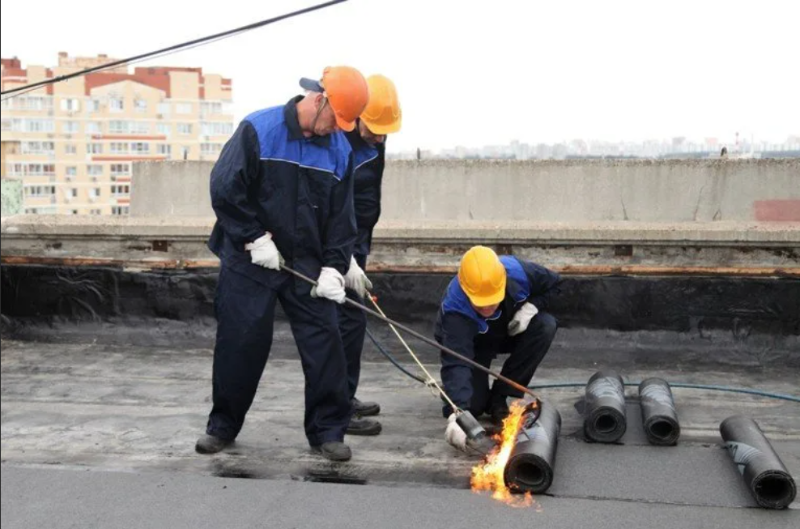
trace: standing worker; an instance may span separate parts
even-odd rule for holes
[[[396,89],[392,81],[381,75],[374,75],[367,78],[370,95],[368,104],[358,121],[356,129],[346,134],[354,153],[355,166],[354,175],[354,194],[355,214],[358,233],[349,270],[345,277],[349,297],[363,304],[366,291],[372,287],[364,272],[371,245],[373,230],[379,219],[381,202],[381,186],[385,162],[385,147],[386,135],[400,131],[402,116]],[[339,306],[339,326],[347,360],[348,391],[353,405],[353,415],[346,433],[353,435],[378,435],[381,431],[381,424],[377,421],[362,418],[380,414],[380,405],[373,402],[363,402],[355,397],[359,381],[361,358],[367,323],[365,313],[346,304]]]
[[[217,219],[208,246],[220,258],[221,266],[215,302],[218,325],[213,367],[213,404],[205,433],[195,445],[198,453],[217,453],[232,443],[240,431],[253,400],[271,349],[276,300],[280,302],[289,320],[301,359],[305,380],[305,432],[312,450],[335,462],[351,459],[351,449],[342,441],[352,412],[346,382],[346,361],[338,328],[336,304],[345,302],[345,274],[348,270],[356,233],[353,205],[353,153],[342,131],[352,131],[369,98],[366,80],[354,67],[328,67],[319,81],[304,79],[300,83],[309,93],[293,98],[285,105],[261,110],[245,118],[223,150],[211,174],[211,200]],[[313,293],[310,285],[279,270],[284,262],[293,269],[318,280]]]
[[[536,369],[548,351],[557,330],[557,319],[545,311],[549,308],[552,296],[559,292],[560,275],[544,267],[512,256],[498,256],[489,247],[475,246],[466,252],[462,258],[457,277],[452,279],[447,288],[436,320],[435,335],[437,342],[488,368],[498,353],[511,353],[502,368],[501,374],[524,386],[528,386]],[[445,392],[461,410],[469,410],[475,418],[486,412],[497,425],[509,414],[507,397],[522,398],[524,394],[499,380],[495,380],[490,391],[487,375],[448,355],[441,354],[441,376]],[[450,418],[446,438],[451,439],[458,436],[450,435],[449,429],[460,427]],[[442,412],[446,418],[453,414],[452,407],[445,405]]]

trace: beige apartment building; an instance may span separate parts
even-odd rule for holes
[[[132,73],[123,68],[90,74],[28,92],[2,102],[2,176],[23,180],[23,206],[26,213],[53,214],[127,214],[129,210],[132,164],[138,161],[196,160],[216,160],[223,146],[233,131],[232,81],[215,74],[204,74],[201,68],[155,67],[136,67]],[[19,59],[2,59],[2,91],[113,61],[103,54],[96,57],[71,57],[61,52],[57,68],[28,65],[24,69]]]

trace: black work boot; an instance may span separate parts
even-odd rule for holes
[[[501,397],[492,398],[488,412],[491,417],[492,422],[497,425],[502,425],[503,421],[509,414],[509,409],[505,396]]]
[[[346,435],[375,436],[381,433],[382,429],[382,426],[380,422],[374,420],[364,419],[360,419],[353,417],[350,421],[346,431]]]
[[[352,401],[353,413],[359,417],[374,416],[380,414],[380,404],[373,402],[363,402],[356,398],[353,398]]]
[[[324,443],[320,446],[315,446],[311,447],[314,452],[320,454],[327,459],[331,461],[343,462],[351,460],[352,453],[349,447],[343,442],[337,442],[333,441],[331,442]]]
[[[226,440],[207,434],[202,435],[196,443],[195,449],[197,453],[204,454],[216,454],[232,444],[234,440]]]

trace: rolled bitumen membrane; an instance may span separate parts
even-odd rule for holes
[[[794,480],[755,421],[750,418],[742,416],[733,416],[724,420],[720,425],[720,432],[725,445],[743,477],[745,483],[759,506],[772,509],[784,509],[794,501],[797,492]]]
[[[516,443],[512,450],[504,471],[504,480],[508,488],[513,492],[543,493],[551,486],[554,476],[554,470],[558,439],[561,425],[561,415],[551,402],[542,401],[540,417],[534,422],[535,416],[534,412],[525,412]]]
[[[618,442],[626,432],[625,398],[623,381],[619,374],[612,370],[600,370],[590,378],[586,388],[586,393],[584,419],[584,432],[587,439],[591,441],[606,443]]]
[[[641,382],[639,386],[640,401],[642,416],[645,432],[649,442],[654,445],[675,445],[680,437],[680,426],[670,386],[665,380],[658,378],[650,378]]]

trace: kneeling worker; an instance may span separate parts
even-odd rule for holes
[[[465,253],[461,261],[458,274],[448,285],[436,320],[435,335],[437,342],[487,367],[499,353],[510,353],[502,368],[501,375],[527,387],[548,350],[557,330],[557,318],[546,312],[553,296],[559,292],[560,275],[540,265],[511,256],[498,256],[489,247],[475,246]],[[495,380],[490,390],[488,375],[451,356],[441,353],[441,377],[445,392],[460,409],[470,411],[476,419],[483,413],[489,414],[493,422],[499,425],[509,412],[507,397],[523,398],[522,392],[499,380]],[[448,429],[458,428],[449,405],[443,407],[444,417],[450,417]],[[448,440],[455,437],[448,431]]]

